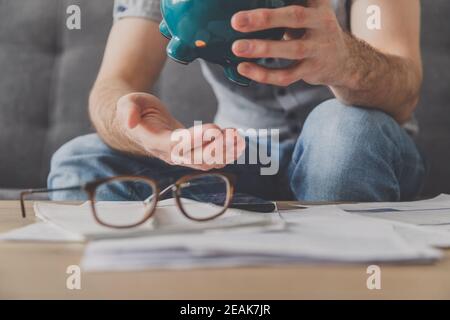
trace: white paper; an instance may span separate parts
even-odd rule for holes
[[[450,225],[450,195],[441,195],[433,199],[413,202],[387,203],[365,203],[346,205],[340,205],[339,207],[349,213],[355,213],[369,217],[373,217],[390,220],[425,226],[444,226],[444,229],[450,229],[445,227],[446,225]]]
[[[288,221],[288,229],[284,231],[264,232],[242,232],[237,231],[209,232],[202,234],[164,235],[156,237],[143,237],[134,239],[97,241],[92,243],[87,247],[82,263],[86,271],[128,270],[138,270],[156,268],[185,268],[218,266],[227,267],[250,265],[285,264],[304,262],[330,262],[361,263],[384,262],[429,262],[441,258],[440,251],[433,249],[424,241],[410,242],[399,234],[391,222],[367,218],[345,213],[335,206],[328,206],[302,210],[297,214],[283,214],[283,218]]]
[[[36,203],[36,214],[47,221],[22,228],[2,236],[11,240],[66,241],[79,241],[86,238],[93,240],[88,245],[82,263],[86,271],[113,271],[161,268],[233,267],[251,265],[274,265],[304,262],[321,262],[366,263],[387,262],[402,263],[415,262],[424,263],[434,261],[442,256],[441,252],[433,247],[450,247],[450,230],[447,225],[440,222],[448,217],[443,211],[450,202],[450,196],[441,196],[435,199],[415,203],[387,204],[362,204],[347,206],[319,206],[282,212],[281,217],[277,214],[246,213],[240,210],[231,209],[222,218],[206,223],[200,223],[189,220],[180,213],[172,201],[161,202],[154,218],[145,226],[132,230],[120,231],[99,226],[93,218],[88,204],[72,206],[44,203]],[[134,210],[135,203],[114,203],[106,202],[101,204],[107,211],[119,215]],[[429,218],[426,226],[411,225],[418,222],[411,217],[407,213],[413,212],[419,207],[421,219]],[[386,219],[386,212],[396,218],[400,212],[402,218]],[[396,211],[390,213],[384,209],[393,207]],[[434,211],[429,216],[423,212]],[[350,208],[350,213],[343,210]]]
[[[38,242],[82,242],[84,238],[82,236],[68,232],[58,227],[48,223],[42,222],[37,222],[18,229],[16,229],[0,235],[0,241],[20,241],[27,242],[31,241]]]
[[[371,214],[349,213],[341,209],[343,206],[332,205],[330,206],[319,206],[304,210],[290,211],[281,213],[283,218],[292,225],[297,223],[301,223],[312,219],[317,221],[322,220],[324,225],[321,227],[323,231],[336,233],[341,232],[346,232],[346,226],[359,230],[363,233],[370,233],[374,230],[358,227],[358,223],[366,223],[371,220],[379,221],[395,231],[398,234],[408,241],[413,241],[418,244],[431,246],[439,248],[450,248],[450,229],[431,227],[411,224],[410,222],[407,223],[397,218],[396,213],[391,214],[395,219],[381,218],[376,214]],[[342,225],[341,221],[347,221],[347,225],[341,230]],[[340,220],[336,222],[336,217]],[[375,225],[376,221],[371,223]]]
[[[408,212],[421,211],[446,210],[450,210],[450,195],[441,194],[440,196],[430,199],[418,201],[404,202],[382,202],[366,203],[344,204],[338,206],[346,211],[387,212],[401,212],[403,211]]]
[[[246,211],[234,209],[228,209],[225,214],[216,219],[205,222],[198,222],[190,220],[181,213],[175,204],[173,199],[167,199],[159,204],[154,216],[148,222],[141,226],[129,229],[115,229],[103,226],[97,223],[94,218],[89,203],[81,205],[66,205],[42,202],[36,202],[34,207],[37,217],[72,233],[80,235],[89,240],[96,239],[123,237],[134,237],[146,235],[155,235],[173,232],[201,232],[211,229],[218,229],[240,227],[279,228],[283,228],[283,221],[277,213],[251,213]],[[139,210],[142,205],[141,203],[125,202],[102,202],[97,205],[113,216],[119,222],[124,213],[131,214]],[[189,205],[200,211],[204,210],[210,205],[191,201],[193,202]]]

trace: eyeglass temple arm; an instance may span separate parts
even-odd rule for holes
[[[39,189],[32,189],[20,192],[20,199],[22,215],[23,218],[26,218],[25,201],[25,197],[29,195],[40,193],[46,193],[62,191],[74,191],[83,189],[83,186],[75,186],[71,187],[53,189],[43,189],[45,188]]]
[[[161,197],[174,188],[175,184],[172,184],[170,185],[161,191],[158,195],[160,197]],[[156,194],[152,194],[152,195],[143,201],[146,203],[150,203],[153,199],[155,195]]]

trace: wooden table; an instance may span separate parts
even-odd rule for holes
[[[60,299],[230,299],[393,299],[401,298],[412,299],[450,299],[450,251],[447,250],[445,259],[434,265],[396,266],[382,266],[382,289],[370,291],[366,286],[367,277],[365,265],[302,265],[286,267],[225,269],[181,271],[155,271],[124,273],[82,273],[82,289],[73,291],[66,288],[66,268],[70,265],[79,264],[83,249],[83,244],[48,244],[0,242],[0,299],[21,299],[25,298]],[[34,218],[20,219],[18,202],[0,202],[0,233],[34,222]]]

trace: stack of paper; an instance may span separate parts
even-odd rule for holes
[[[173,199],[169,199],[160,202],[154,216],[143,225],[135,228],[127,229],[115,229],[99,225],[95,220],[88,202],[81,205],[71,205],[43,202],[35,202],[34,209],[36,215],[41,221],[31,225],[11,231],[0,236],[0,240],[15,241],[70,242],[79,242],[113,238],[124,238],[163,235],[161,234],[201,232],[218,229],[222,230],[243,228],[255,230],[279,230],[284,228],[284,222],[278,214],[254,213],[230,208],[222,217],[206,222],[196,222],[188,219],[179,211]],[[98,204],[98,208],[102,208],[117,219],[121,219],[125,211],[127,215],[139,212],[142,205],[134,202],[103,202]],[[203,210],[207,204],[190,201],[191,209]]]
[[[190,221],[180,213],[172,200],[161,202],[153,219],[139,228],[128,230],[116,230],[99,226],[93,218],[88,204],[73,206],[45,203],[36,203],[35,208],[38,217],[45,221],[14,231],[2,236],[6,240],[73,241],[89,241],[82,262],[85,271],[136,270],[159,268],[227,267],[249,265],[287,264],[303,262],[323,262],[364,263],[389,262],[397,263],[414,262],[424,263],[435,261],[442,256],[438,248],[450,247],[450,231],[446,229],[450,223],[450,196],[441,196],[431,200],[406,203],[386,203],[319,206],[270,214],[254,213],[231,209],[222,218],[204,223]],[[137,204],[132,202],[116,203],[106,202],[99,204],[118,217],[125,212],[132,213]],[[200,211],[205,204],[192,202]]]
[[[40,221],[33,224],[28,225],[24,227],[10,231],[0,235],[0,241],[6,241],[27,242],[31,241],[36,242],[84,242],[84,237],[78,234],[67,231],[57,226],[50,223]]]
[[[282,215],[285,221],[287,221],[291,227],[302,222],[305,218],[322,220],[322,229],[326,229],[325,225],[329,225],[326,221],[331,221],[332,217],[341,217],[338,219],[347,219],[352,222],[363,221],[372,225],[381,222],[393,229],[401,237],[411,243],[439,248],[450,248],[450,232],[434,228],[431,228],[401,221],[394,215],[394,219],[382,218],[375,214],[362,213],[351,210],[346,212],[342,209],[349,206],[338,205],[340,206],[321,206],[299,211],[290,211]],[[351,205],[353,209],[368,206],[373,204],[359,204],[357,205]],[[332,225],[331,227],[333,233],[337,232]],[[363,233],[366,230],[361,229]],[[403,203],[401,206],[406,205]]]
[[[82,263],[83,268],[88,271],[123,270],[139,270],[153,268],[169,268],[218,267],[250,265],[285,264],[304,262],[330,262],[361,263],[384,262],[431,262],[441,257],[440,252],[423,243],[410,243],[397,233],[390,223],[347,214],[335,206],[309,209],[297,214],[291,212],[286,220],[290,222],[286,230],[268,232],[218,231],[198,234],[167,235],[151,238],[138,238],[126,240],[110,240],[93,242],[87,248]]]
[[[433,199],[412,202],[392,203],[372,203],[360,204],[342,205],[339,207],[349,213],[354,213],[368,217],[401,222],[418,226],[427,227],[422,229],[428,229],[430,233],[434,233],[441,236],[450,232],[450,195],[441,195]]]
[[[243,227],[273,228],[283,228],[284,224],[283,220],[277,215],[253,213],[231,208],[223,215],[216,219],[205,222],[198,222],[190,220],[181,213],[175,203],[175,199],[169,199],[160,202],[154,216],[141,226],[129,229],[115,229],[103,226],[97,223],[94,218],[89,203],[81,205],[65,205],[50,203],[36,203],[34,207],[37,217],[73,234],[77,234],[87,240],[92,240],[108,238],[120,238],[157,235],[169,233],[186,232],[202,232],[207,230]],[[102,202],[97,204],[97,208],[101,208],[113,217],[116,222],[124,217],[124,212],[128,215],[141,211],[142,203],[124,202]],[[190,201],[191,210],[201,211],[209,209],[209,204]]]

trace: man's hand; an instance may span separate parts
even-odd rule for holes
[[[212,124],[203,125],[187,129],[169,114],[168,110],[158,98],[149,94],[136,92],[147,92],[156,81],[166,59],[167,40],[160,35],[158,23],[150,20],[138,18],[121,19],[113,25],[100,72],[90,96],[89,110],[92,121],[103,141],[116,150],[140,156],[156,157],[170,164],[185,166],[204,171],[221,168],[235,161],[245,149],[245,142],[235,129],[227,129],[223,130]]]
[[[247,58],[285,58],[295,61],[291,67],[284,69],[268,69],[253,63],[241,63],[237,70],[243,75],[258,82],[282,86],[286,86],[301,80],[314,85],[326,85],[332,90],[337,99],[346,104],[379,109],[389,114],[401,124],[410,119],[418,103],[422,81],[422,66],[420,44],[420,0],[364,0],[352,1],[351,14],[351,35],[342,30],[329,0],[308,0],[308,8],[297,5],[276,9],[263,9],[239,12],[232,19],[232,27],[241,32],[248,32],[276,28],[287,28],[284,41],[248,40],[235,41],[232,48],[235,55]],[[377,5],[382,9],[383,27],[377,30],[369,30],[366,24],[368,5]],[[305,34],[301,38],[298,30],[304,30]]]
[[[269,69],[250,62],[241,63],[238,68],[239,73],[257,82],[281,86],[287,86],[298,81],[302,80],[315,85],[339,85],[349,60],[349,52],[346,41],[347,35],[341,28],[333,9],[328,0],[309,0],[309,7],[294,5],[276,9],[259,9],[237,13],[232,20],[233,29],[245,33],[276,28],[288,28],[283,41],[265,40],[240,40],[235,42],[232,49],[235,55],[246,58],[281,58],[293,60],[294,64],[288,68],[282,69]],[[305,29],[305,33],[300,39],[298,35],[300,29]]]
[[[158,98],[146,93],[131,93],[120,98],[117,104],[116,120],[118,127],[123,129],[125,135],[136,144],[141,147],[144,152],[150,156],[156,157],[170,164],[178,164],[199,170],[205,171],[222,168],[236,160],[241,155],[245,148],[245,142],[235,129],[227,129],[223,130],[213,124],[208,124],[187,129],[169,114],[166,108]],[[211,150],[215,150],[215,154],[211,155]],[[178,139],[183,136],[189,139]],[[200,162],[195,160],[200,158]]]

